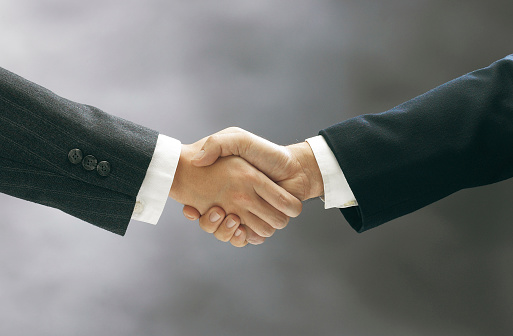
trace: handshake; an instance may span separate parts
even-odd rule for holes
[[[182,145],[174,177],[169,174],[155,179],[159,185],[159,201],[167,195],[184,205],[184,215],[191,220],[198,220],[202,229],[238,247],[260,243],[287,225],[289,218],[300,215],[303,200],[325,195],[326,208],[340,208],[349,224],[360,233],[412,212],[460,190],[501,181],[513,177],[513,93],[513,54],[485,68],[469,73],[383,113],[358,116],[321,130],[320,135],[298,144],[279,146],[239,128],[229,128],[190,145]],[[158,142],[158,132],[110,115],[94,107],[71,102],[0,67],[0,188],[0,192],[45,205],[53,206],[102,228],[123,235],[131,218],[151,222],[159,220],[155,210],[146,217],[135,214],[134,201],[141,190]],[[175,167],[179,141],[166,139],[173,154],[168,166]],[[80,147],[88,153],[82,160],[68,155]],[[93,154],[97,155],[103,165],[97,164]]]
[[[191,220],[199,219],[200,226],[204,231],[214,234],[217,239],[225,242],[229,241],[233,246],[242,247],[248,244],[260,244],[273,235],[276,229],[283,229],[291,217],[297,217],[302,211],[302,201],[323,195],[324,190],[322,176],[313,153],[308,143],[304,142],[287,146],[280,146],[239,128],[232,127],[219,132],[190,145],[183,145],[178,165],[169,196],[180,203],[185,205],[183,210],[185,217]]]

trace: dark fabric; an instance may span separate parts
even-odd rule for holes
[[[498,182],[513,177],[513,54],[485,68],[460,77],[383,113],[359,116],[327,128],[320,132],[334,153],[360,206],[340,210],[355,230],[362,232],[414,211],[462,189]]]
[[[96,108],[67,100],[0,67],[0,192],[31,201],[57,208],[72,215],[117,234],[124,235],[131,217],[136,197],[150,163],[158,136],[157,132],[108,114]],[[68,152],[75,148],[80,149],[84,155],[94,155],[99,161],[108,161],[111,165],[110,176],[102,177],[95,171],[86,171],[81,164],[75,165],[68,160]]]

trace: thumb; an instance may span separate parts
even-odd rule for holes
[[[244,154],[250,143],[250,137],[243,133],[233,133],[221,134],[217,133],[208,137],[202,148],[191,160],[193,165],[199,167],[208,166],[212,164],[220,157],[235,155],[245,157]]]

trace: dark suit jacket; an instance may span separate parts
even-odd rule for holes
[[[398,217],[414,211],[462,189],[498,182],[513,177],[513,54],[485,68],[472,72],[447,83],[381,114],[363,115],[332,126],[320,132],[334,153],[360,206],[340,210],[356,231],[362,232]]]
[[[94,107],[76,103],[62,98],[48,90],[26,80],[6,70],[0,68],[0,192],[27,200],[56,208],[110,231],[121,235],[125,234],[134,206],[136,197],[152,157],[158,135],[157,132],[105,113]],[[79,149],[84,156],[92,155],[98,162],[105,161],[111,164],[109,176],[101,176],[97,170],[86,170],[80,162],[72,164],[67,154],[73,149]]]

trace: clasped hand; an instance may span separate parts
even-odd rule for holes
[[[277,229],[282,229],[287,225],[290,218],[298,216],[302,209],[301,201],[322,195],[323,191],[322,177],[310,147],[306,142],[287,146],[279,146],[244,130],[232,127],[210,136],[190,145],[183,145],[178,165],[169,196],[184,205],[184,214],[188,219],[195,220],[199,218],[200,227],[206,232],[214,234],[216,238],[238,247],[245,246],[248,242],[252,244],[262,244],[267,237],[272,236]]]

